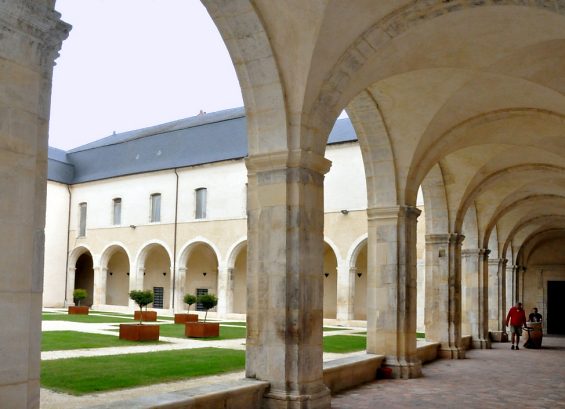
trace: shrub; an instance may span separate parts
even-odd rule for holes
[[[143,320],[142,315],[144,305],[147,311],[147,305],[153,302],[154,298],[154,293],[150,290],[133,290],[129,292],[129,296],[140,308],[140,323],[141,325]]]
[[[78,288],[73,291],[73,299],[77,301],[78,302],[77,305],[80,306],[80,302],[86,298],[87,298],[88,294],[86,290]]]
[[[217,305],[218,299],[214,294],[205,294],[197,297],[197,302],[201,304],[205,311],[205,315],[204,322],[206,322],[207,314],[209,309],[213,308]]]
[[[190,310],[190,306],[197,302],[197,298],[195,295],[191,294],[185,294],[184,299],[184,304],[185,302],[188,306],[188,313]]]

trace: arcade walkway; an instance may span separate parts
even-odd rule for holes
[[[546,409],[565,408],[565,337],[544,337],[544,349],[538,350],[521,349],[517,351],[510,350],[510,343],[493,344],[493,350],[472,350],[467,352],[468,360],[439,360],[423,366],[424,378],[401,381],[378,381],[334,396],[332,400],[332,409],[369,409],[377,408],[398,409],[421,408],[527,408]]]

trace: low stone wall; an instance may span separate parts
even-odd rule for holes
[[[330,390],[332,394],[350,388],[372,381],[376,379],[377,370],[381,365],[384,359],[383,355],[377,355],[363,354],[365,355],[353,356],[330,361],[324,363],[323,374],[324,383]]]
[[[472,336],[468,335],[469,336],[462,336],[461,339],[461,347],[465,350],[470,350],[472,347]]]
[[[440,345],[439,343],[426,343],[428,344],[417,346],[417,356],[423,364],[434,360],[438,358],[438,353]]]
[[[268,382],[260,381],[249,379],[240,380],[198,387],[167,393],[158,394],[134,399],[115,402],[109,402],[104,405],[96,406],[95,409],[147,409],[151,408],[160,409],[253,409],[259,409],[262,398],[269,386]]]

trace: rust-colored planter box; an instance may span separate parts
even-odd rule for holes
[[[198,320],[198,314],[180,313],[179,314],[175,314],[174,321],[175,324],[183,324],[187,322],[197,322]]]
[[[142,321],[146,322],[157,321],[157,312],[155,311],[143,311],[142,314]],[[140,318],[140,311],[135,311],[134,314],[134,319],[139,320]]]
[[[69,306],[68,309],[68,314],[75,315],[75,314],[80,315],[88,315],[89,313],[89,307],[87,306]]]
[[[122,339],[134,341],[155,341],[159,340],[160,326],[153,324],[120,324],[119,333],[119,338]]]
[[[219,329],[220,325],[219,323],[201,322],[187,322],[185,325],[185,337],[198,338],[219,337]]]

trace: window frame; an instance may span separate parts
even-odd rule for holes
[[[207,217],[207,204],[208,192],[206,187],[199,187],[194,190],[195,194],[195,199],[194,216],[195,220],[205,220]],[[202,195],[203,192],[203,197]]]
[[[122,207],[123,201],[121,197],[117,197],[112,199],[112,225],[114,226],[118,226],[122,225]],[[119,209],[118,218],[116,218],[116,213],[117,205],[119,205]]]
[[[152,193],[150,196],[150,204],[149,219],[150,223],[160,223],[162,219],[161,217],[162,201],[162,194],[160,193]],[[155,201],[158,197],[158,211],[156,214],[155,209]]]
[[[87,215],[87,202],[82,202],[77,206],[79,206],[78,222],[77,234],[77,237],[86,237]]]

